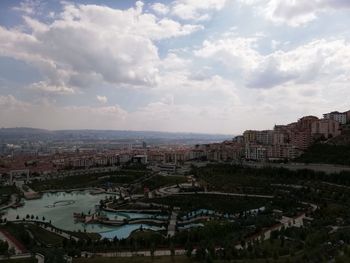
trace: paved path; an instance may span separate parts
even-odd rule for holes
[[[145,256],[150,257],[151,255],[150,250],[139,250],[141,251],[130,252],[126,251],[120,252],[111,252],[99,253],[83,252],[81,253],[83,258],[86,254],[89,257],[93,256],[110,257],[128,257],[141,256]],[[159,250],[155,250],[154,255],[155,256],[171,256],[171,250],[169,249],[157,249]],[[175,249],[175,255],[185,255],[187,250],[183,249]]]
[[[22,254],[11,256],[10,258],[2,256],[0,256],[0,261],[6,260],[7,262],[8,260],[9,259],[15,260],[18,259],[22,259],[31,258],[32,256],[32,254],[28,253],[24,253],[26,254]],[[36,254],[35,255],[36,260],[37,258],[37,263],[44,263],[45,261],[45,259],[43,255],[38,253]]]
[[[44,263],[45,261],[45,257],[41,254],[37,253],[35,256],[36,260],[37,258],[37,263]]]
[[[178,213],[176,209],[175,208],[172,212],[169,222],[167,236],[170,236],[171,237],[175,235],[176,226],[177,218]]]
[[[175,186],[164,187],[157,190],[156,191],[157,194],[161,196],[173,195],[174,194],[178,193],[180,189],[178,189],[180,188],[176,186],[178,185],[173,185]]]
[[[0,230],[0,239],[7,242],[10,248],[14,248],[15,252],[15,254],[23,254],[25,251],[25,249],[23,245],[16,239],[11,234],[4,230]]]
[[[264,198],[271,199],[275,197],[272,195],[265,195],[247,194],[232,193],[216,192],[180,192],[175,195],[189,195],[196,194],[213,195],[217,195],[230,196],[243,197],[247,197]]]

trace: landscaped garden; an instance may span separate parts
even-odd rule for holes
[[[65,232],[80,240],[63,238],[60,234],[60,230],[51,231],[47,228],[23,221],[16,224],[9,222],[1,226],[25,245],[28,250],[43,253],[47,259],[56,260],[65,254],[78,258],[73,262],[111,262],[115,259],[95,257],[87,260],[81,251],[93,253],[152,251],[159,249],[166,250],[182,249],[188,256],[162,257],[145,257],[117,258],[118,262],[177,262],[205,261],[214,262],[282,262],[322,262],[330,258],[336,259],[340,262],[346,262],[349,256],[347,248],[350,243],[350,187],[349,173],[328,174],[306,170],[294,171],[278,168],[264,168],[260,169],[224,164],[215,164],[200,168],[194,168],[192,173],[200,184],[200,191],[215,191],[215,193],[185,192],[150,199],[139,197],[140,203],[153,203],[152,209],[157,208],[155,204],[163,205],[164,215],[171,215],[175,208],[178,214],[175,235],[167,238],[167,228],[157,232],[138,226],[127,238],[100,239],[99,235],[83,231],[77,232]],[[177,186],[187,181],[186,177],[155,175],[146,170],[123,169],[116,174],[102,175],[90,175],[47,180],[39,183],[38,189],[50,189],[57,183],[54,188],[82,186],[132,186],[133,193],[141,193],[145,186],[151,190],[166,186]],[[301,225],[293,226],[293,219],[303,216]],[[261,238],[268,229],[272,229],[268,238]],[[290,219],[289,223],[280,228],[282,220]],[[132,207],[133,203],[129,202],[124,208]],[[63,193],[60,198],[66,197]]]

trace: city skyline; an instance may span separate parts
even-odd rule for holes
[[[3,127],[28,127],[54,129],[156,130],[161,131],[238,134],[247,129],[270,129],[273,125],[290,123],[305,115],[320,115],[335,109],[342,111],[348,110],[350,59],[350,32],[347,27],[350,21],[350,4],[345,1],[309,1],[308,5],[301,1],[257,0],[216,0],[204,1],[179,0],[175,1],[55,1],[2,1],[0,11],[0,121]]]

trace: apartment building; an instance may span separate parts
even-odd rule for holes
[[[350,111],[341,113],[342,112],[334,111],[329,113],[323,114],[324,119],[334,120],[338,122],[343,125],[350,121]]]
[[[277,145],[272,145],[267,147],[267,157],[269,160],[280,159],[293,159],[299,156],[301,153],[294,145],[288,144],[275,144]]]
[[[244,141],[246,143],[255,143],[257,138],[256,139],[257,131],[252,130],[248,130],[243,133]]]
[[[261,131],[257,131],[256,134],[256,141],[258,144],[267,145],[272,145],[273,143],[274,131],[272,130],[265,130]]]
[[[245,156],[247,160],[259,161],[263,161],[267,159],[267,149],[266,147],[262,145],[256,144],[247,143],[245,146]]]
[[[334,137],[340,135],[341,132],[340,127],[340,123],[337,121],[333,119],[321,119],[313,123],[312,122],[311,132],[313,137],[316,138],[320,138],[322,137],[326,139]]]
[[[290,143],[300,150],[305,150],[312,144],[313,140],[312,133],[311,135],[312,128],[312,124],[320,119],[314,116],[307,116],[300,119],[299,119],[297,123],[292,125],[290,129]]]

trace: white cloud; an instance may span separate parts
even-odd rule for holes
[[[159,15],[164,15],[168,14],[170,10],[169,7],[161,3],[155,3],[151,5],[152,10]]]
[[[13,95],[0,95],[0,106],[3,112],[2,113],[2,114],[8,110],[16,109],[19,110],[25,110],[31,105],[29,104],[24,102],[16,99]]]
[[[253,47],[257,40],[256,38],[229,37],[225,38],[212,41],[205,40],[203,43],[201,48],[194,51],[194,54],[199,57],[210,58],[221,62],[228,67],[233,69],[238,67],[249,68],[256,68],[259,62],[261,56]]]
[[[178,95],[175,97],[182,99],[191,100],[195,103],[197,102],[208,104],[216,103],[218,101],[228,101],[233,104],[238,105],[240,102],[237,92],[237,87],[233,82],[224,78],[217,74],[213,74],[207,67],[197,67],[192,62],[192,60],[180,57],[174,53],[170,53],[162,62],[162,67],[160,67],[160,72],[157,86],[154,87],[154,91],[159,93],[166,92]]]
[[[126,111],[122,109],[119,105],[94,107],[86,106],[70,106],[62,107],[45,101],[37,103],[28,103],[17,99],[11,95],[0,96],[0,120],[3,127],[16,127],[19,123],[22,126],[43,128],[52,129],[72,129],[89,128],[102,129],[100,127],[113,129],[122,128],[122,124],[128,115]]]
[[[204,131],[214,133],[228,133],[232,132],[232,108],[224,103],[219,106],[217,105],[203,105],[199,106],[186,103],[182,103],[175,104],[169,96],[149,104],[130,115],[129,124],[133,129],[141,129],[154,130],[154,127],[162,131],[192,131],[197,132]]]
[[[225,108],[209,106],[198,107],[188,104],[175,104],[172,95],[167,95],[158,101],[152,102],[134,112],[130,113],[123,110],[119,105],[94,107],[88,106],[76,106],[62,107],[47,102],[33,104],[24,102],[17,99],[11,95],[6,96],[0,96],[0,120],[3,127],[16,127],[19,123],[24,126],[52,129],[82,129],[86,128],[93,129],[122,129],[151,130],[155,129],[165,131],[198,131],[210,127],[207,131],[219,132],[219,126],[212,126],[211,120],[217,122],[221,119],[216,115],[218,112],[224,115]],[[196,123],[196,127],[193,127],[193,123]],[[180,121],[183,125],[178,125]]]
[[[190,66],[191,62],[191,60],[190,59],[186,59],[174,53],[169,52],[166,57],[162,60],[161,65],[161,67],[165,69],[166,70],[173,70],[171,71],[178,70],[182,71],[184,70],[188,70]]]
[[[74,94],[75,92],[76,91],[72,88],[70,88],[63,85],[65,84],[59,85],[49,85],[51,84],[45,81],[39,81],[41,82],[34,83],[29,86],[28,89],[31,90],[44,94],[48,94],[67,95]]]
[[[345,75],[350,73],[350,43],[344,40],[327,40],[323,39],[319,40],[315,40],[308,43],[287,51],[277,50],[269,54],[263,54],[257,51],[255,47],[255,39],[235,37],[230,37],[211,41],[204,41],[201,48],[195,51],[194,54],[201,57],[219,61],[233,72],[241,72],[247,86],[255,88],[271,88],[289,82],[296,84],[301,83],[310,83],[316,79],[330,81],[340,75]]]
[[[195,20],[200,21],[209,19],[212,12],[214,11],[218,11],[224,8],[225,4],[226,4],[227,0],[204,0],[206,1],[198,0],[177,0],[172,4],[171,13],[174,15],[182,19],[187,20]]]
[[[108,100],[106,96],[101,96],[97,95],[96,98],[98,101],[99,102],[103,104],[106,104]]]
[[[333,10],[350,9],[350,2],[347,0],[293,0],[289,1],[283,0],[240,0],[240,2],[257,7],[260,13],[268,19],[278,24],[286,24],[295,27],[299,26],[304,25],[316,19],[320,14],[328,12]]]
[[[271,43],[271,48],[274,50],[276,50],[278,47],[279,46],[281,45],[281,42],[276,40],[272,40]]]
[[[20,3],[19,5],[14,7],[13,10],[23,12],[23,13],[31,15],[36,13],[37,9],[40,7],[41,3],[41,1],[39,0],[25,0],[21,2]]]
[[[28,29],[21,31],[15,28],[9,29],[0,26],[0,56],[6,56],[27,62],[39,69],[45,78],[45,85],[40,84],[40,89],[52,92],[66,92],[74,88],[84,88],[84,84],[90,85],[103,82],[115,85],[134,85],[153,86],[157,81],[158,69],[160,61],[157,47],[154,42],[165,39],[187,35],[203,27],[190,24],[183,25],[176,21],[167,18],[159,19],[154,15],[143,12],[143,6],[142,2],[137,2],[136,7],[125,10],[113,9],[105,6],[64,4],[62,13],[57,14],[57,19],[49,23],[44,23],[29,17],[24,17]]]
[[[340,38],[317,39],[317,31],[313,40],[296,47],[289,37],[275,28],[267,34],[260,25],[256,33],[252,31],[249,38],[242,34],[242,28],[228,21],[226,33],[215,34],[196,47],[197,40],[225,27],[211,23],[209,31],[199,22],[210,18],[214,13],[225,8],[230,0],[176,0],[166,5],[159,3],[148,5],[150,11],[144,11],[143,2],[136,2],[134,7],[124,10],[120,10],[98,5],[83,5],[64,3],[62,11],[55,13],[47,20],[39,20],[30,14],[37,12],[23,9],[25,24],[8,28],[0,26],[0,56],[11,57],[39,70],[43,78],[27,86],[27,91],[20,94],[23,90],[14,90],[13,94],[19,94],[17,99],[11,95],[0,95],[0,121],[3,126],[30,126],[54,129],[75,128],[120,129],[190,131],[237,133],[245,129],[269,129],[276,123],[287,123],[304,114],[319,114],[332,109],[346,110],[348,101],[338,99],[350,97],[348,86],[350,73],[350,43]],[[348,6],[348,1],[333,1],[319,0],[311,1],[239,0],[257,8],[265,18],[276,23],[297,26],[304,25],[320,16],[332,4],[329,10],[339,10]],[[102,87],[103,91],[85,90],[88,96],[53,99],[54,95],[78,94],[86,87]],[[27,102],[28,89],[47,96],[40,102]],[[115,102],[129,96],[135,98],[126,111]],[[84,103],[84,98],[95,98],[95,102],[85,101],[95,106],[61,106],[78,99],[80,105]],[[107,86],[132,88],[120,90],[120,97],[110,94],[113,90],[105,90]],[[171,40],[178,37],[187,36],[198,30],[202,30],[196,39],[189,38],[179,41]],[[13,93],[11,81],[6,80],[8,88],[2,93]],[[138,89],[142,87],[153,87],[148,89]],[[301,27],[297,32],[303,34]]]
[[[269,86],[274,86],[286,82],[291,81],[295,84],[304,83],[311,83],[317,80],[327,82],[333,81],[341,75],[348,75],[350,72],[350,43],[344,40],[328,40],[322,39],[320,40],[315,40],[288,51],[276,51],[268,55],[263,57],[263,61],[259,66],[259,68],[251,73],[250,84],[254,87],[265,86],[269,81],[273,82]]]

